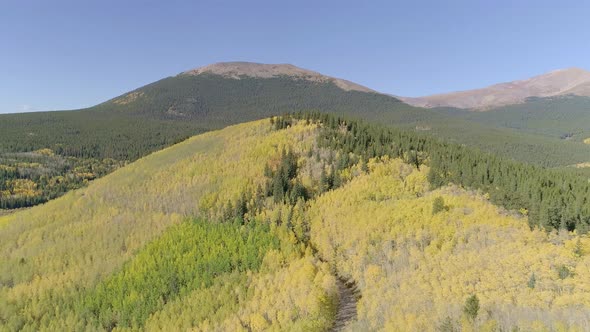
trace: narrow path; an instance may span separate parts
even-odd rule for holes
[[[355,293],[355,289],[354,285],[348,285],[345,281],[338,278],[337,282],[339,290],[339,304],[334,325],[331,331],[334,332],[342,331],[348,322],[356,319],[357,313],[357,298]]]

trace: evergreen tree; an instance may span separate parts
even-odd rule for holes
[[[432,214],[434,215],[445,210],[444,199],[441,197],[439,196],[434,199],[432,207]]]
[[[477,296],[474,294],[470,296],[467,299],[463,308],[463,311],[467,318],[473,321],[477,318],[478,312],[480,308],[479,300]]]

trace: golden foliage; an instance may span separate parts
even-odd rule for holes
[[[211,287],[195,291],[169,304],[162,310],[154,314],[147,322],[145,327],[146,331],[177,330],[212,331],[324,331],[331,326],[335,308],[336,286],[335,278],[330,274],[329,266],[310,256],[285,260],[280,251],[269,251],[260,272],[254,273],[226,275],[216,281]]]
[[[16,171],[16,168],[12,166],[8,166],[6,165],[0,164],[0,171],[12,172]]]
[[[266,252],[260,270],[220,274],[209,285],[196,288],[165,303],[145,321],[145,330],[247,331],[272,330],[320,331],[329,328],[334,317],[337,289],[332,270],[357,283],[362,296],[358,304],[358,320],[348,325],[349,330],[433,331],[443,325],[465,331],[509,330],[518,326],[521,330],[542,331],[590,330],[587,318],[590,305],[590,238],[573,233],[530,230],[524,213],[509,212],[490,204],[486,196],[453,186],[431,191],[427,180],[428,167],[415,168],[400,161],[382,157],[338,171],[344,186],[329,191],[310,202],[298,201],[295,206],[270,202],[251,217],[269,222],[272,234],[281,240],[281,248]],[[144,158],[59,199],[31,209],[0,217],[0,321],[6,330],[80,330],[87,328],[72,311],[61,312],[62,304],[74,302],[121,269],[138,251],[189,215],[220,220],[224,205],[265,184],[264,167],[278,162],[284,146],[304,156],[298,160],[301,172],[296,179],[318,194],[321,175],[333,153],[318,148],[314,141],[318,129],[300,122],[285,130],[273,131],[265,120],[204,134]],[[473,320],[463,314],[464,302],[475,293],[480,303],[479,315]],[[314,257],[303,242],[309,237],[326,264]],[[140,294],[129,293],[131,299]]]
[[[28,179],[14,179],[6,181],[6,186],[9,190],[0,191],[0,196],[7,197],[34,197],[40,194],[40,189],[39,191],[35,182]]]
[[[285,130],[273,131],[266,120],[231,127],[192,138],[170,148],[157,152],[91,183],[87,188],[71,192],[60,198],[36,207],[0,218],[0,321],[10,321],[13,327],[24,326],[35,330],[43,317],[56,310],[56,303],[70,301],[82,291],[93,286],[118,269],[140,249],[170,226],[178,223],[187,216],[215,217],[215,211],[227,201],[235,199],[245,192],[252,191],[265,181],[263,171],[268,159],[273,157],[284,146],[289,146],[298,151],[308,149],[314,141],[316,130],[314,126],[297,125]]]
[[[579,163],[574,165],[574,167],[579,168],[590,168],[590,162],[585,162],[583,163]]]
[[[312,202],[309,214],[311,222],[311,239],[321,255],[332,262],[340,274],[356,281],[362,294],[358,307],[358,321],[350,326],[351,330],[434,331],[446,317],[451,317],[456,327],[467,329],[461,309],[467,297],[477,293],[482,307],[474,328],[484,330],[497,326],[508,330],[516,326],[524,330],[557,329],[559,325],[569,329],[588,330],[586,309],[590,304],[590,239],[565,232],[548,233],[540,230],[530,230],[524,217],[497,208],[480,195],[452,186],[428,192],[424,169],[417,170],[397,160],[371,160],[369,174],[357,177],[344,187],[330,192]],[[437,197],[443,197],[445,208],[433,215],[432,206]],[[564,279],[559,276],[562,265],[569,271]],[[532,273],[536,279],[534,288],[528,286]]]
[[[34,151],[34,152],[41,155],[49,156],[53,156],[55,155],[54,151],[48,148],[43,148],[45,149],[41,149]]]
[[[144,93],[142,92],[132,92],[125,95],[114,100],[113,102],[118,105],[125,105],[133,102],[137,100],[138,98],[143,97]]]

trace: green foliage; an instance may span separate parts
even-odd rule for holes
[[[161,80],[99,105],[84,110],[0,115],[0,151],[15,152],[32,151],[49,147],[61,155],[100,159],[107,158],[130,161],[205,131],[223,128],[229,125],[265,118],[282,113],[311,109],[320,109],[324,112],[342,112],[352,115],[362,109],[369,114],[382,115],[390,113],[392,120],[397,121],[415,119],[430,113],[407,105],[392,97],[378,94],[343,90],[331,83],[323,84],[286,78],[257,79],[253,78],[229,79],[214,75],[181,75]],[[279,127],[288,126],[287,119],[276,122]]]
[[[199,123],[158,119],[145,115],[133,115],[122,112],[95,107],[90,109],[71,111],[29,113],[17,114],[5,114],[0,116],[0,152],[28,152],[49,148],[59,155],[83,158],[105,159],[109,158],[117,160],[133,161],[149,153],[179,142],[191,136],[204,132],[207,128],[203,128]]]
[[[558,265],[557,271],[559,278],[563,280],[564,279],[568,278],[571,274],[571,272],[569,268],[565,265],[560,265],[559,267]]]
[[[590,136],[590,114],[587,110],[590,104],[590,97],[569,95],[563,96],[539,98],[537,97],[529,98],[523,103],[499,107],[483,112],[474,112],[455,110],[448,110],[442,111],[460,118],[497,127],[507,127],[530,133],[538,134],[559,139],[570,139],[574,141],[581,142]]]
[[[466,299],[463,309],[463,313],[472,321],[474,321],[477,317],[480,307],[479,300],[477,296],[478,295],[473,294]]]
[[[295,205],[299,199],[307,200],[309,196],[307,188],[297,179],[298,172],[297,157],[291,150],[287,152],[284,148],[281,153],[280,160],[274,171],[270,165],[265,166],[265,174],[268,178],[266,186],[267,188],[267,195],[273,197],[275,203],[288,203],[291,205]]]
[[[330,326],[334,312],[333,304],[336,300],[335,278],[330,273],[328,265],[310,257],[294,258],[277,257],[277,251],[269,251],[258,273],[237,273],[225,274],[215,278],[213,284],[209,287],[198,289],[169,303],[149,317],[143,328],[148,331],[186,331],[190,330],[205,331],[241,331],[245,330],[258,331],[262,330],[281,331],[326,331]]]
[[[197,289],[209,287],[213,282],[216,276],[233,271],[257,271],[266,252],[279,247],[278,239],[271,234],[268,227],[254,223],[245,225],[226,223],[218,224],[198,220],[181,224],[171,228],[159,238],[152,242],[119,272],[101,283],[85,297],[80,309],[85,311],[87,322],[96,322],[100,327],[108,330],[114,327],[140,327],[149,315],[177,297]]]
[[[434,199],[432,207],[432,214],[434,215],[445,210],[444,200],[443,198],[439,196]]]
[[[527,285],[529,288],[534,289],[536,285],[536,277],[534,272],[533,272],[530,277],[528,282]]]

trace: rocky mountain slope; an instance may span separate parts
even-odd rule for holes
[[[432,108],[437,107],[452,107],[482,111],[488,110],[496,107],[521,103],[532,97],[549,97],[569,95],[590,96],[590,72],[579,68],[569,68],[554,71],[527,79],[502,83],[479,89],[440,94],[415,98],[409,97],[400,97],[403,101],[415,106]]]
[[[298,79],[321,83],[332,83],[344,90],[349,91],[353,90],[364,92],[376,92],[373,90],[352,82],[342,79],[335,78],[321,74],[317,72],[297,67],[291,64],[265,64],[249,62],[220,62],[184,72],[180,75],[190,75],[213,74],[222,76],[228,78],[239,79],[244,77],[261,78],[269,78],[285,76]]]

